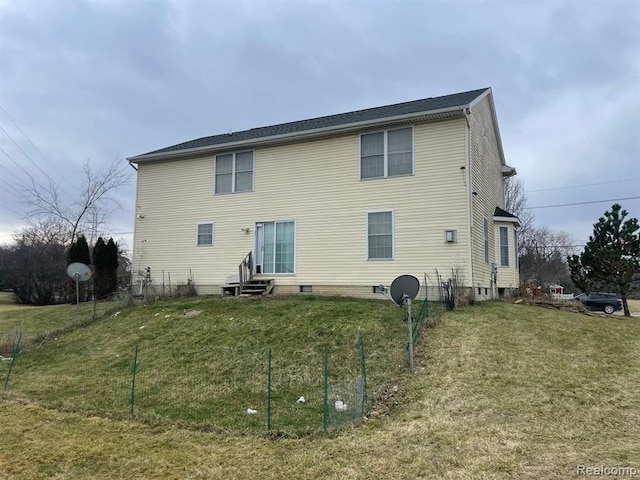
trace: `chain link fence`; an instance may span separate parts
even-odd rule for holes
[[[186,350],[183,355],[165,355],[160,349],[152,348],[154,339],[152,331],[141,344],[131,343],[128,355],[113,351],[108,339],[89,337],[90,333],[77,326],[99,321],[105,316],[115,317],[128,305],[126,297],[103,305],[85,305],[81,319],[72,319],[58,330],[29,338],[15,331],[0,336],[3,347],[0,360],[0,380],[4,397],[32,401],[46,407],[122,419],[133,417],[145,422],[175,425],[204,430],[289,432],[296,435],[330,431],[363,418],[371,406],[367,373],[366,337],[361,334],[350,347],[325,347],[311,356],[282,358],[277,350],[236,351],[233,345],[219,347],[214,356],[233,360],[225,362],[200,361]],[[425,274],[421,285],[423,300],[416,300],[414,312],[419,312],[413,323],[413,341],[416,345],[429,326],[434,326],[446,308],[441,277],[436,274],[433,281]],[[44,356],[19,355],[26,343],[33,349],[44,341],[48,342],[47,351],[57,360],[47,361]],[[68,338],[64,333],[74,329],[74,343],[63,363],[53,356],[56,348],[67,346]],[[193,344],[193,350],[207,348],[207,342]]]
[[[293,372],[291,365],[283,365],[276,351],[261,352],[252,357],[256,367],[250,377],[241,378],[232,371],[218,371],[215,365],[192,363],[187,355],[181,358],[163,358],[144,346],[134,345],[130,356],[113,355],[95,343],[91,349],[69,357],[66,364],[35,365],[28,355],[20,356],[20,340],[16,340],[13,355],[0,362],[0,380],[3,386],[3,397],[33,401],[45,407],[121,419],[132,417],[146,422],[206,430],[259,431],[277,431],[298,434],[309,434],[322,430],[326,432],[363,418],[367,408],[366,377],[364,339],[360,337],[351,353],[343,349],[326,349],[314,359],[300,359]],[[44,380],[54,378],[55,382]]]

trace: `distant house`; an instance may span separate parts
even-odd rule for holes
[[[454,270],[470,295],[483,299],[518,286],[517,243],[518,218],[504,210],[504,180],[516,171],[505,163],[491,88],[477,90],[201,138],[129,158],[137,170],[136,214],[132,269],[147,289],[190,282],[198,293],[219,293],[224,285],[251,277],[273,284],[273,293],[309,292],[379,298],[377,286],[405,273],[420,278],[437,270],[446,278]]]
[[[559,296],[564,295],[564,289],[565,288],[560,285],[554,284],[550,284],[549,289],[550,295],[557,295]]]

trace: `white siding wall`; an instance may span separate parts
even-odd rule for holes
[[[463,119],[414,126],[415,175],[363,181],[359,179],[359,135],[350,135],[292,145],[264,148],[255,151],[255,191],[237,194],[213,195],[214,156],[138,165],[137,211],[145,217],[136,220],[134,244],[134,273],[149,265],[154,286],[162,283],[162,271],[174,282],[185,282],[191,271],[196,287],[222,285],[227,276],[236,273],[238,264],[254,246],[254,226],[256,222],[293,219],[296,223],[296,275],[276,275],[276,285],[340,285],[371,286],[389,282],[399,274],[413,274],[422,279],[424,271],[431,276],[436,268],[447,277],[453,268],[459,269],[466,285],[470,285],[468,202],[465,173],[459,168],[466,165],[466,125]],[[367,260],[367,211],[394,210],[394,260]],[[215,222],[215,245],[206,247],[195,247],[197,222]],[[457,229],[457,242],[449,245],[444,239],[444,229]],[[240,230],[249,227],[249,235]]]

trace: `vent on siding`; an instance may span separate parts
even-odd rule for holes
[[[455,230],[445,230],[445,241],[448,243],[453,243],[457,241],[457,231]]]
[[[312,291],[312,286],[310,285],[303,285],[299,287],[300,294],[301,293],[311,293]]]

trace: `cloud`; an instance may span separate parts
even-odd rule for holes
[[[0,124],[47,174],[43,175],[1,131],[0,145],[11,158],[0,152],[0,165],[25,180],[15,161],[44,182],[48,176],[69,191],[80,179],[82,162],[89,158],[98,165],[198,137],[484,87],[493,87],[507,162],[516,166],[527,190],[592,183],[631,175],[638,165],[637,111],[640,104],[640,4],[636,0],[536,2],[437,0],[427,2],[335,1],[142,1],[72,0],[16,2],[0,0],[0,102],[42,152],[38,153],[0,110]],[[530,193],[530,204],[563,203],[629,195],[639,184],[626,184]],[[538,222],[557,228],[569,225],[568,217],[587,230],[608,205],[536,211]],[[18,225],[21,208],[10,188],[0,189],[2,233]],[[112,219],[120,232],[133,229],[134,185],[119,193],[124,209]],[[630,212],[638,216],[640,205],[631,203]],[[1,168],[2,178],[12,178]]]

